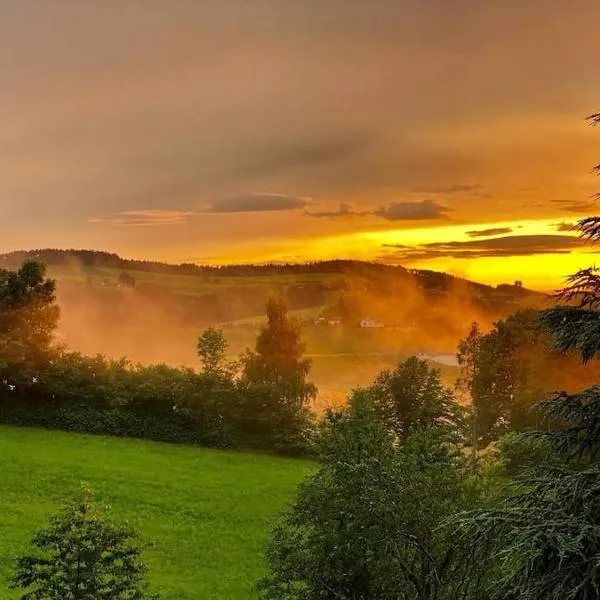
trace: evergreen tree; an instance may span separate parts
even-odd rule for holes
[[[305,347],[300,338],[299,325],[288,318],[286,305],[282,301],[270,300],[267,305],[267,322],[258,335],[254,351],[249,351],[242,358],[243,371],[238,385],[240,400],[240,426],[248,439],[253,439],[255,444],[276,449],[288,453],[305,453],[311,442],[313,415],[310,409],[310,401],[316,397],[317,387],[307,379],[310,371],[310,361],[303,358]]]
[[[554,429],[532,435],[543,438],[562,460],[563,466],[547,464],[531,471],[519,480],[515,495],[510,498],[506,509],[482,512],[458,519],[457,524],[470,543],[479,547],[483,562],[491,557],[500,557],[503,575],[489,591],[490,597],[501,599],[538,600],[598,600],[600,592],[600,385],[594,385],[573,395],[562,391],[541,404],[542,411],[553,423]],[[572,276],[559,296],[570,303],[547,310],[542,314],[542,321],[550,330],[559,349],[565,351],[576,349],[580,353],[582,361],[588,361],[600,355],[600,285],[595,269],[585,269]],[[600,217],[589,217],[579,221],[578,228],[583,238],[592,241],[600,240]],[[600,125],[600,114],[590,116],[591,124]]]
[[[301,341],[299,325],[288,318],[288,311],[285,303],[271,298],[266,306],[267,324],[261,330],[257,338],[254,352],[248,352],[244,358],[244,377],[248,382],[272,386],[278,389],[285,400],[299,409],[305,406],[307,402],[316,396],[316,387],[306,379],[310,371],[310,360],[302,358],[306,347]]]
[[[139,561],[141,550],[134,542],[135,536],[128,527],[115,525],[105,520],[100,508],[91,501],[87,491],[80,502],[66,509],[60,514],[51,518],[49,528],[37,532],[32,541],[38,553],[17,558],[17,568],[12,587],[26,590],[20,600],[157,600],[157,596],[149,593],[144,578],[146,569]]]

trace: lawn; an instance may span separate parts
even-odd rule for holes
[[[165,600],[254,599],[253,585],[264,571],[263,550],[270,531],[280,512],[292,498],[297,484],[315,468],[311,462],[246,453],[228,452],[165,444],[0,426],[0,598],[15,598],[18,594],[9,591],[6,583],[12,572],[14,556],[28,549],[31,536],[67,500],[77,494],[82,481],[90,483],[99,502],[109,505],[112,519],[130,522],[152,546],[144,553],[153,588]]]

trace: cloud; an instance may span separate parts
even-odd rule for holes
[[[314,212],[305,211],[308,216],[320,218],[329,218],[352,217],[364,215],[365,213],[356,212],[354,206],[348,203],[340,203],[338,210]]]
[[[428,194],[454,194],[459,193],[480,192],[484,189],[482,185],[474,184],[448,184],[450,185],[430,186],[423,186],[415,187],[412,191]]]
[[[266,167],[289,167],[319,165],[328,163],[360,153],[364,148],[368,141],[363,135],[342,134],[336,137],[318,137],[313,140],[295,142],[291,144],[287,143],[281,145],[274,143],[269,152],[264,155],[267,160]]]
[[[377,209],[373,211],[356,211],[354,207],[348,203],[340,203],[338,210],[314,212],[314,213],[306,211],[306,215],[323,218],[333,218],[363,216],[375,216],[392,221],[406,221],[443,219],[447,218],[446,213],[453,209],[443,205],[434,200],[426,199],[426,200],[411,202],[393,202],[387,205],[381,206]]]
[[[592,202],[585,202],[566,200],[551,200],[552,203],[561,207],[561,210],[574,213],[588,213],[593,212],[598,209],[598,205]]]
[[[213,201],[209,207],[203,212],[214,213],[232,213],[255,212],[282,211],[303,209],[307,207],[309,203],[309,199],[301,197],[282,194],[270,193],[255,193],[228,198],[225,198]]]
[[[227,176],[236,175],[245,177],[266,175],[271,177],[275,173],[297,170],[303,170],[318,167],[329,167],[334,163],[351,159],[363,154],[372,141],[369,136],[361,133],[347,132],[322,132],[318,131],[313,133],[311,139],[301,139],[301,134],[297,132],[295,140],[280,140],[277,134],[273,133],[266,139],[260,142],[255,142],[252,152],[247,153],[243,160],[228,171]]]
[[[501,228],[492,228],[481,230],[475,230],[467,231],[466,234],[473,238],[484,237],[490,237],[510,233],[514,230],[508,227]]]
[[[92,217],[88,219],[88,223],[101,224],[106,224],[114,226],[130,226],[134,227],[145,226],[160,226],[181,225],[186,223],[189,217],[195,214],[188,211],[166,210],[137,210],[135,211],[126,211],[105,217]]]
[[[564,222],[561,222],[554,224],[554,228],[558,231],[563,232],[572,232],[574,229],[576,225],[575,223]]]
[[[446,213],[454,209],[445,206],[432,199],[427,199],[417,202],[393,202],[376,210],[372,214],[391,221],[414,220],[425,220],[444,219],[448,217]]]
[[[598,0],[581,0],[575,12],[565,0],[547,0],[543,19],[536,19],[535,2],[487,2],[432,0],[424,11],[422,1],[326,0],[299,2],[131,2],[115,17],[115,0],[103,2],[18,2],[0,18],[0,38],[13,51],[0,56],[2,79],[0,122],[0,245],[96,245],[142,254],[171,256],[201,241],[211,255],[260,243],[277,257],[308,224],[316,226],[318,236],[357,230],[361,217],[309,219],[298,212],[262,213],[260,233],[246,225],[248,213],[220,217],[190,218],[190,227],[163,227],[164,237],[130,236],[132,228],[81,227],[89,216],[102,217],[126,210],[168,209],[204,211],[213,199],[238,197],[253,191],[280,191],[300,198],[310,196],[353,202],[357,213],[398,201],[432,198],[455,207],[462,223],[478,223],[482,213],[493,223],[533,219],[555,214],[555,222],[579,216],[549,204],[545,197],[584,199],[593,184],[586,173],[594,162],[598,132],[585,127],[580,109],[597,85],[597,47]],[[440,224],[436,221],[391,221],[382,219],[377,225]],[[495,202],[479,201],[486,190],[498,195]],[[323,212],[338,208],[334,204],[306,208]],[[570,73],[568,86],[555,73],[566,70]],[[521,187],[533,192],[525,199],[514,192]],[[81,51],[70,54],[64,40]]]
[[[440,242],[429,243],[407,249],[406,246],[387,245],[383,247],[396,249],[392,256],[382,257],[386,260],[409,261],[439,258],[451,258],[464,259],[494,257],[504,257],[523,256],[541,254],[569,254],[572,250],[585,246],[584,242],[577,237],[564,235],[523,235],[521,236],[508,236],[479,240]]]

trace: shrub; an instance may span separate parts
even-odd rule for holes
[[[36,554],[17,557],[16,573],[13,580],[13,587],[26,590],[20,600],[151,600],[159,597],[149,593],[145,579],[146,569],[140,561],[141,549],[136,543],[136,536],[129,527],[108,522],[105,518],[102,509],[92,502],[89,492],[84,492],[83,498],[75,504],[66,508],[58,515],[51,518],[49,527],[38,532],[33,539],[33,546],[38,550]]]

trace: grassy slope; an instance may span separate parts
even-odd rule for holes
[[[313,469],[312,463],[259,455],[208,450],[181,446],[0,426],[0,598],[11,598],[5,583],[12,571],[12,558],[27,549],[32,533],[46,522],[47,517],[80,489],[80,482],[87,480],[95,491],[97,500],[110,505],[113,518],[128,521],[155,545],[147,551],[145,558],[150,570],[154,589],[161,593],[162,600],[253,598],[252,586],[263,570],[262,554],[268,534],[279,512],[293,496],[296,484]]]
[[[134,276],[138,284],[155,284],[168,287],[174,292],[182,294],[199,294],[208,293],[229,286],[263,286],[277,290],[294,283],[319,281],[326,283],[343,278],[340,274],[314,273],[298,275],[282,275],[246,276],[208,276],[162,273],[154,273],[143,271],[118,269],[110,267],[98,267],[58,265],[49,265],[47,275],[58,280],[67,280],[83,282],[90,276],[97,284],[106,279],[115,283],[121,273],[126,272]]]

